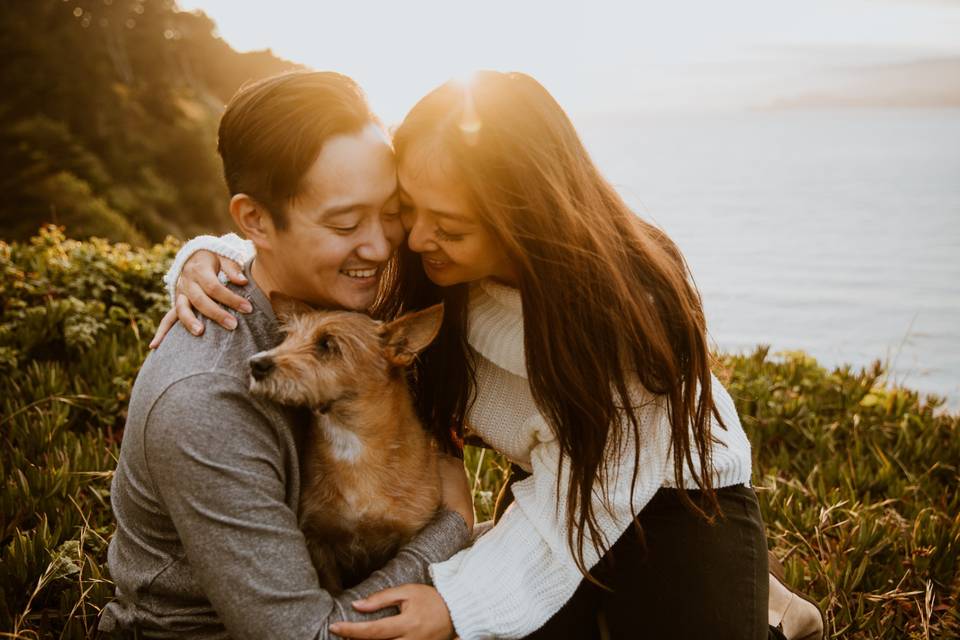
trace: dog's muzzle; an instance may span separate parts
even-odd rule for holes
[[[263,380],[268,376],[275,366],[273,359],[269,356],[264,354],[265,355],[257,355],[250,358],[249,363],[253,379],[258,382]]]

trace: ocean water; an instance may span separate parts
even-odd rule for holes
[[[960,408],[960,109],[844,110],[759,111],[702,115],[633,115],[573,118],[597,165],[637,212],[665,229],[684,252],[704,300],[711,337],[722,350],[748,351],[761,342],[777,350],[804,349],[828,367],[844,363],[865,367],[878,358],[888,364],[890,381],[947,397],[950,408]]]

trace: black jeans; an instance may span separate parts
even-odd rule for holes
[[[607,591],[584,579],[570,600],[543,627],[527,638],[538,640],[572,638],[577,640],[664,639],[760,640],[783,637],[768,625],[768,564],[765,534],[756,496],[752,488],[737,486],[716,490],[724,517],[710,524],[682,504],[678,490],[661,488],[638,515],[643,532],[643,543],[632,527],[623,534],[590,573],[613,591]],[[689,491],[688,495],[696,502],[704,500],[701,492]],[[504,491],[500,503],[510,498]],[[505,508],[498,502],[498,516]]]

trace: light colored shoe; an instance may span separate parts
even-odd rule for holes
[[[806,595],[794,589],[786,582],[784,569],[780,561],[773,553],[769,551],[769,566],[771,585],[771,591],[781,590],[783,597],[776,597],[771,593],[771,603],[775,600],[786,603],[776,609],[770,609],[770,625],[780,629],[788,640],[823,640],[826,634],[826,619],[818,604]]]

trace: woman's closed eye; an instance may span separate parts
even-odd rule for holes
[[[448,232],[438,225],[435,230],[436,236],[438,240],[445,241],[454,242],[462,240],[466,234],[460,233]]]

